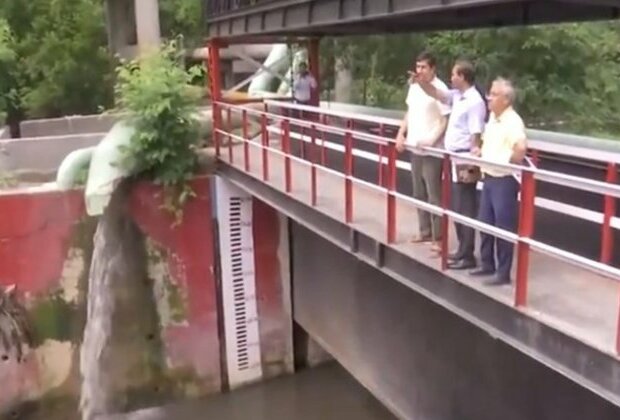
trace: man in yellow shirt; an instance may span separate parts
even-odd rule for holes
[[[515,90],[509,80],[498,78],[493,83],[488,98],[488,104],[491,115],[483,133],[481,150],[476,152],[485,160],[496,163],[509,164],[521,164],[525,156],[527,145],[524,122],[512,107],[515,97]],[[512,171],[493,168],[481,165],[484,181],[479,212],[479,221],[513,232],[517,226],[519,185]],[[488,284],[493,285],[509,284],[513,257],[513,244],[482,232],[481,237],[481,268],[469,273],[474,276],[496,275]]]

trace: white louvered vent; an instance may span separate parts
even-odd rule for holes
[[[221,262],[223,303],[228,375],[231,388],[260,379],[262,375],[255,283],[254,252],[252,230],[252,197],[232,184],[218,176],[216,185],[217,189],[217,216],[218,220]]]

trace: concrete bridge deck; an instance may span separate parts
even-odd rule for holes
[[[530,264],[528,307],[514,308],[513,286],[495,287],[486,286],[461,271],[441,271],[439,259],[433,256],[428,245],[411,244],[407,240],[416,230],[416,209],[405,200],[397,200],[397,242],[393,245],[385,245],[386,229],[386,199],[384,194],[354,182],[353,198],[354,202],[353,223],[347,227],[344,223],[344,179],[336,173],[317,169],[317,207],[311,208],[310,165],[292,159],[292,192],[285,194],[284,159],[272,138],[272,150],[268,151],[269,182],[262,182],[261,150],[256,142],[250,148],[250,173],[244,173],[242,144],[233,146],[234,164],[223,163],[220,173],[310,229],[356,254],[358,258],[378,267],[400,282],[422,294],[516,348],[615,404],[620,406],[620,361],[615,355],[616,332],[620,294],[617,281],[597,275],[541,254],[533,253]],[[332,221],[322,222],[315,221],[315,213]],[[223,148],[222,159],[227,160],[228,152]],[[453,231],[449,238],[456,239]]]

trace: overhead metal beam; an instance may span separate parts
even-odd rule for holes
[[[274,37],[291,35],[300,36],[330,36],[378,33],[408,32],[534,24],[619,18],[620,4],[614,0],[537,0],[380,0],[316,0],[311,2],[303,1],[274,2],[262,9],[255,8],[239,9],[234,13],[218,16],[209,20],[209,36],[230,39],[244,39],[248,37],[270,36]]]

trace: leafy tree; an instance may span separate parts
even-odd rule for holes
[[[19,91],[19,98],[9,111],[17,114],[21,111],[32,117],[49,117],[77,113],[95,113],[102,107],[109,106],[112,95],[112,69],[111,60],[106,48],[107,41],[105,30],[102,4],[101,0],[30,0],[26,2],[19,0],[4,0],[0,6],[0,14],[9,22],[14,40],[14,51],[19,58],[10,80],[11,86]]]
[[[8,24],[5,20],[0,19],[0,127],[4,124],[6,116],[6,112],[10,101],[13,96],[14,92],[12,88],[9,84],[9,75],[15,62],[16,57],[13,48],[13,39]]]
[[[353,98],[355,102],[384,107],[404,108],[404,96],[406,92],[406,70],[412,65],[416,55],[425,48],[438,55],[440,76],[448,82],[452,64],[459,58],[469,58],[478,66],[479,86],[486,89],[494,78],[500,75],[514,80],[519,90],[518,107],[529,125],[596,135],[620,136],[620,50],[620,29],[616,22],[587,23],[442,32],[391,36],[352,37],[324,42],[328,54],[346,55],[356,80]]]
[[[194,48],[200,46],[203,41],[204,30],[203,29],[203,15],[202,6],[204,2],[200,0],[159,0],[161,30],[164,37],[174,38],[182,36],[184,42],[184,46],[188,48]]]

